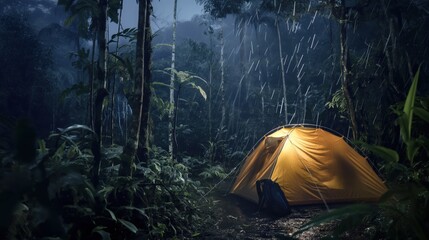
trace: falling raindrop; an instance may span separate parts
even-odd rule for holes
[[[316,128],[319,124],[318,125],[319,116],[319,112],[317,112],[316,124]]]
[[[285,58],[283,58],[282,64],[285,65],[287,61],[288,57],[288,56],[287,54]]]
[[[293,59],[293,55],[290,59],[288,66],[286,70],[286,73],[288,73],[291,63]]]
[[[300,69],[297,75],[298,79],[302,78],[302,75],[300,78],[300,75],[305,65],[306,64],[303,64]]]
[[[291,118],[288,124],[291,124],[296,114],[296,113],[295,111]]]
[[[259,69],[258,68],[260,63],[260,58],[257,62],[257,64],[255,68],[255,71]]]
[[[253,65],[254,65],[254,61],[253,61],[247,72],[248,75],[252,69]]]
[[[265,87],[267,82],[265,82],[262,86],[260,92],[259,91],[260,95],[263,91]]]
[[[313,50],[315,50],[319,43],[319,39],[314,46]]]
[[[312,40],[310,48],[313,48],[315,38],[316,34],[314,34]]]

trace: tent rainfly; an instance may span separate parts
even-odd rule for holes
[[[307,204],[357,202],[377,201],[388,189],[380,178],[374,171],[366,159],[351,147],[343,138],[318,127],[292,126],[286,126],[277,129],[263,137],[246,159],[231,189],[231,193],[235,194],[256,203],[260,200],[258,196],[257,182],[261,180],[270,180],[278,185],[289,205],[303,205]]]

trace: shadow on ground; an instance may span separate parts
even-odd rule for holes
[[[276,217],[257,210],[257,205],[241,198],[228,194],[217,194],[214,196],[216,203],[216,222],[212,229],[205,235],[206,239],[291,239],[292,234],[299,229],[302,224],[307,222],[313,217],[327,210],[323,205],[316,205],[293,207],[290,215],[283,217]],[[332,223],[315,228],[313,228],[299,235],[297,239],[319,239],[328,235],[333,229]]]

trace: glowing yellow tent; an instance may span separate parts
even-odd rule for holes
[[[258,194],[256,188],[256,180],[269,179],[278,184],[290,205],[296,205],[322,203],[369,201],[377,201],[387,188],[371,167],[366,159],[353,149],[343,138],[318,127],[286,126],[277,129],[263,137],[246,159],[233,185],[231,192],[254,202],[258,203]]]

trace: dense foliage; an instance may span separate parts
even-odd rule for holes
[[[324,222],[334,220],[338,227],[332,237],[346,237],[360,230],[365,238],[428,238],[429,141],[426,130],[429,119],[428,84],[429,0],[331,1],[242,0],[238,1],[198,0],[207,14],[196,16],[190,21],[178,22],[176,28],[166,26],[152,33],[152,0],[138,0],[139,18],[136,28],[124,28],[121,23],[124,0],[59,0],[57,5],[48,0],[0,1],[0,163],[0,239],[124,239],[201,238],[213,223],[214,202],[207,194],[221,180],[231,175],[250,148],[267,132],[277,126],[292,123],[310,123],[334,129],[364,147],[391,190],[376,204],[359,204],[327,213],[302,226],[298,234]],[[174,122],[175,139],[169,139],[172,110],[176,111]],[[172,66],[173,32],[177,33],[174,68]],[[175,156],[166,149],[175,144]],[[169,102],[171,89],[176,103]]]

